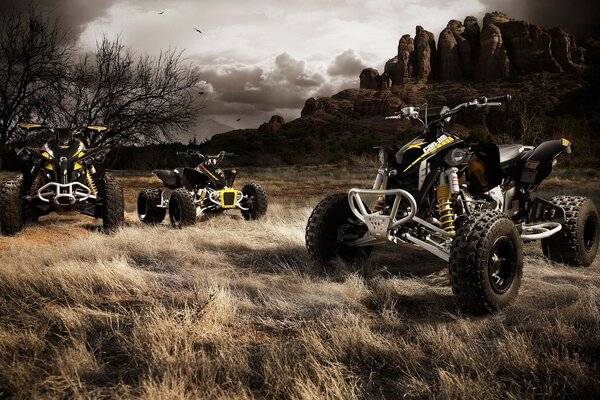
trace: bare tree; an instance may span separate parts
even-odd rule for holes
[[[96,53],[84,55],[69,70],[69,78],[66,84],[61,86],[55,101],[56,120],[63,125],[78,126],[103,124],[109,126],[113,131],[109,134],[90,133],[85,139],[89,145],[111,142],[123,145],[141,144],[166,141],[173,138],[175,134],[190,127],[195,121],[202,104],[200,95],[202,82],[197,69],[185,63],[179,51],[175,50],[162,51],[156,59],[147,55],[137,56],[122,44],[119,38],[113,41],[105,37],[98,43]]]
[[[18,122],[36,117],[41,119],[48,111],[48,104],[45,100],[49,93],[60,85],[65,76],[67,60],[72,50],[68,40],[68,34],[61,30],[57,21],[52,22],[32,8],[26,14],[20,14],[15,11],[3,15],[0,20],[0,146],[4,146],[9,142],[17,140],[22,132],[17,127]]]

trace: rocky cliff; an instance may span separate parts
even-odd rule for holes
[[[558,28],[546,29],[524,21],[517,21],[500,12],[486,13],[481,28],[478,21],[474,16],[467,16],[464,21],[451,20],[438,36],[437,47],[434,34],[417,25],[414,39],[409,35],[405,35],[400,38],[396,55],[386,63],[383,74],[372,68],[365,69],[360,75],[360,88],[365,89],[384,90],[391,87],[419,81],[457,81],[468,80],[487,81],[502,80],[514,76],[543,72],[551,72],[556,73],[582,70],[585,59],[586,49],[577,45],[573,36]]]

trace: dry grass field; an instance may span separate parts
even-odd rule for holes
[[[427,253],[391,248],[379,249],[365,271],[326,275],[310,262],[304,246],[304,227],[311,210],[323,195],[370,182],[373,168],[360,172],[327,168],[244,170],[240,179],[262,182],[271,196],[267,218],[248,223],[233,211],[180,231],[165,225],[150,228],[137,223],[134,200],[139,188],[159,184],[152,177],[123,173],[120,178],[126,189],[128,225],[111,237],[98,232],[99,221],[73,215],[45,217],[14,238],[0,238],[0,398],[135,398],[168,399],[206,398],[335,399],[372,398],[474,398],[497,399],[538,398],[598,398],[600,394],[600,259],[587,269],[573,269],[547,262],[541,255],[539,244],[527,244],[523,286],[515,305],[493,316],[473,318],[460,314],[451,292],[445,264]],[[600,205],[600,180],[587,171],[584,180],[564,174],[549,181],[544,190],[549,193],[591,194]]]

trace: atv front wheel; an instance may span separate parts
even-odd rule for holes
[[[161,223],[164,219],[166,215],[166,208],[160,207],[158,206],[162,204],[162,191],[159,189],[144,189],[138,194],[137,207],[138,217],[141,222],[152,225]]]
[[[349,206],[347,193],[340,193],[327,197],[316,206],[308,220],[305,239],[308,252],[312,259],[329,269],[337,257],[349,264],[357,264],[369,258],[373,246],[350,246],[346,242],[358,239],[364,236],[368,230],[366,226],[355,217]]]
[[[14,235],[23,229],[25,221],[23,206],[23,178],[19,176],[15,178],[15,179],[3,182],[0,187],[0,230],[3,235],[11,236]]]
[[[516,298],[521,282],[523,266],[522,241],[516,228],[511,220],[501,212],[493,210],[486,210],[475,215],[463,217],[459,224],[455,237],[452,244],[450,262],[450,278],[452,289],[462,310],[474,314],[482,314],[496,311],[507,306]]]
[[[106,173],[103,179],[104,181],[103,212],[102,214],[104,231],[110,233],[116,231],[124,222],[124,200],[123,189],[117,180],[111,175],[111,174]]]
[[[184,188],[178,188],[172,192],[169,202],[169,216],[171,223],[174,228],[181,228],[195,224],[196,220],[196,209],[193,198],[190,192]]]
[[[554,204],[564,209],[566,216],[566,220],[562,227],[561,231],[541,241],[542,249],[545,256],[552,261],[562,263],[575,267],[588,267],[594,260],[599,247],[600,238],[599,225],[599,217],[598,210],[592,200],[584,197],[574,196],[556,196],[550,201]]]
[[[263,187],[256,183],[249,183],[242,188],[242,192],[246,197],[243,204],[248,210],[242,210],[243,217],[247,220],[256,220],[262,217],[267,212],[268,202],[267,194]]]

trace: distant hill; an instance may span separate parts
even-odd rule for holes
[[[199,143],[217,134],[232,131],[234,128],[228,125],[219,122],[213,119],[200,119],[197,123],[194,131],[180,134],[175,140],[176,141],[186,144],[195,139]]]

